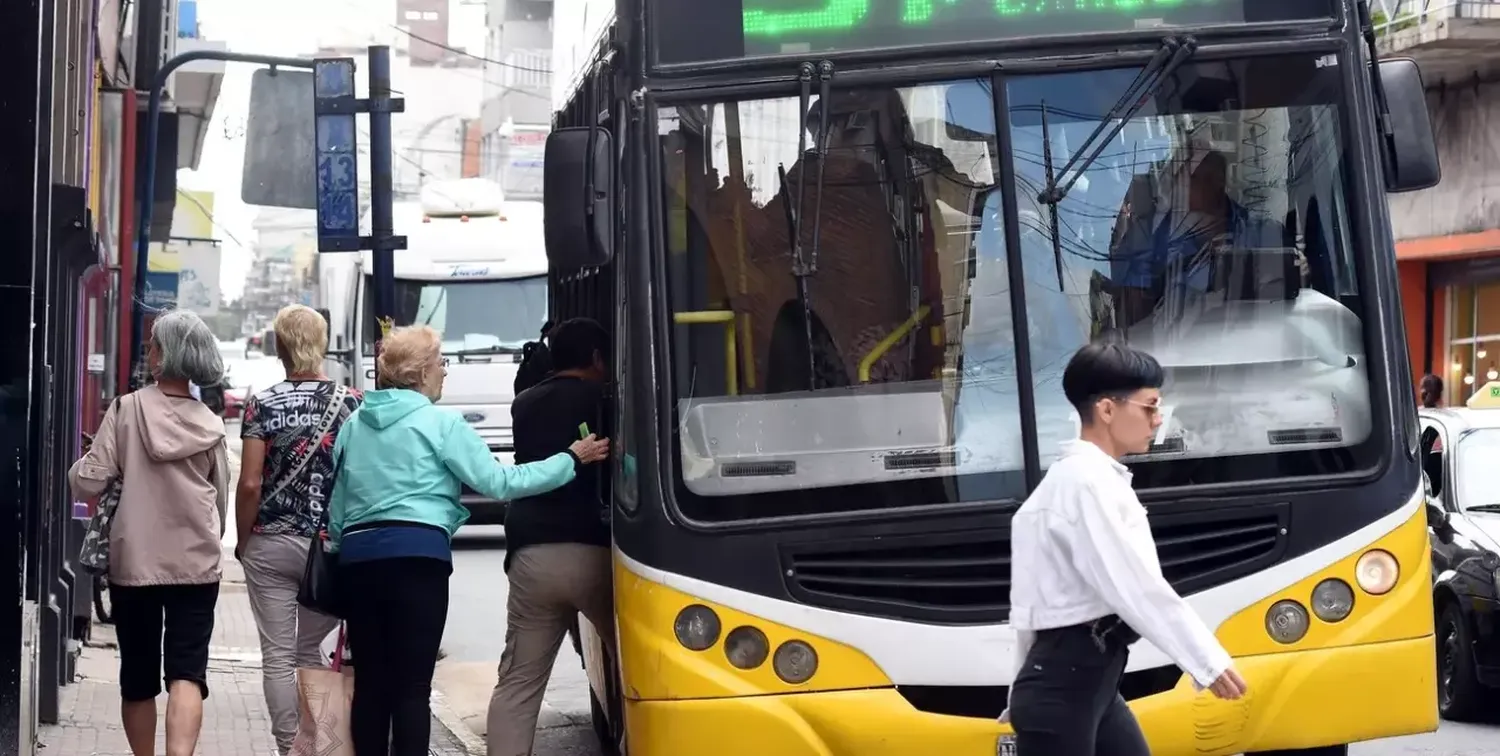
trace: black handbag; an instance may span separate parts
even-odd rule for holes
[[[300,605],[331,617],[345,619],[345,612],[339,600],[338,573],[338,554],[329,550],[328,526],[329,508],[325,506],[318,532],[314,537],[309,549],[296,599]],[[342,465],[344,449],[335,461],[330,492],[335,489]]]
[[[338,557],[336,553],[328,551],[329,544],[326,531],[315,536],[309,550],[297,596],[298,604],[328,616],[343,619],[344,613],[338,599],[339,592],[337,585]]]

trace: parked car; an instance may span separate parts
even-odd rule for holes
[[[1421,450],[1427,493],[1427,509],[1432,550],[1440,715],[1449,720],[1474,720],[1489,714],[1500,688],[1500,409],[1455,408],[1421,410]]]
[[[227,388],[224,393],[224,410],[222,416],[224,420],[238,420],[242,418],[245,404],[250,394],[250,387]]]

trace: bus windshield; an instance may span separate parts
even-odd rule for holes
[[[680,504],[690,516],[713,519],[1017,498],[1026,495],[1019,383],[1031,382],[1041,466],[1048,466],[1079,425],[1059,386],[1066,359],[1091,338],[1118,337],[1153,353],[1167,369],[1165,423],[1150,453],[1131,461],[1138,486],[1162,487],[1342,472],[1372,464],[1371,407],[1349,207],[1339,59],[1312,54],[1189,63],[1176,71],[1110,141],[1055,208],[1040,200],[1050,174],[1070,161],[1140,71],[1135,68],[1005,78],[1009,155],[1000,155],[993,84],[987,79],[885,89],[835,90],[826,98],[712,102],[661,109],[667,255],[674,326],[671,341]],[[1007,189],[1017,197],[1016,228],[1007,230],[1002,200]],[[1031,372],[1018,372],[1017,327],[1025,332]],[[1017,265],[1025,286],[1012,285]]]
[[[545,276],[507,280],[430,280],[396,279],[395,325],[428,325],[440,332],[444,354],[481,351],[500,353],[518,352],[525,342],[535,339],[547,316],[547,280]],[[371,288],[367,279],[365,315],[366,349],[371,351],[376,328],[373,313]]]

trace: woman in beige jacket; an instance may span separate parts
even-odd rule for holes
[[[188,756],[194,752],[201,726],[203,703],[208,694],[206,673],[221,571],[222,545],[229,482],[223,423],[210,409],[190,396],[190,384],[215,385],[225,372],[215,339],[208,327],[192,312],[176,311],[158,317],[152,329],[147,359],[156,384],[120,398],[108,409],[89,451],[70,469],[70,482],[76,498],[97,497],[115,477],[122,481],[119,503],[111,528],[108,575],[119,647],[123,725],[134,756],[155,754],[156,700],[165,679],[169,695],[166,722],[166,756]]]

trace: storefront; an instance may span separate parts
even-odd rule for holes
[[[1443,378],[1446,405],[1463,405],[1481,386],[1500,379],[1500,230],[1398,242],[1397,255],[1414,386],[1423,374],[1432,373]]]

